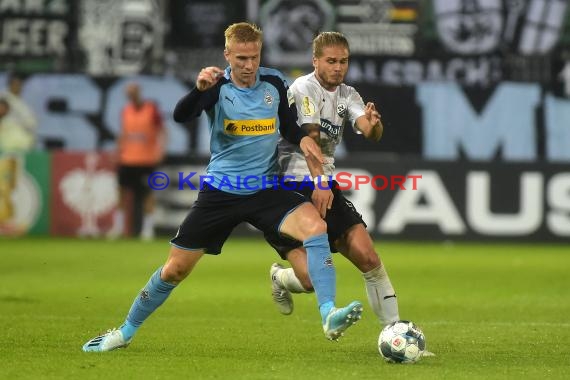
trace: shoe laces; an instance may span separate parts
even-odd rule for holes
[[[104,332],[102,332],[101,331],[100,336],[104,336],[113,334],[116,331],[118,331],[118,329],[114,327],[115,328],[108,329]]]
[[[276,300],[280,302],[288,300],[286,296],[287,292],[283,289],[275,289],[273,292],[273,294]]]

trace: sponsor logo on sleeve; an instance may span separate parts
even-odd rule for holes
[[[307,96],[306,96],[302,98],[301,111],[304,116],[311,116],[315,114],[315,107],[313,103],[309,97]]]

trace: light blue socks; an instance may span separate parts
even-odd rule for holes
[[[162,266],[151,276],[148,282],[135,299],[131,307],[124,323],[120,328],[125,340],[130,340],[142,324],[148,317],[153,312],[166,300],[176,285],[165,282],[160,277]]]
[[[336,284],[336,273],[331,256],[327,233],[319,235],[304,240],[303,244],[307,252],[308,273],[317,297],[320,313],[324,321],[329,312],[335,306]]]

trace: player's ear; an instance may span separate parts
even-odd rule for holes
[[[226,49],[228,48],[224,49],[224,57],[229,64],[229,54],[230,54],[228,49]]]
[[[312,63],[314,68],[317,68],[317,61],[318,61],[317,57],[313,56],[312,59]]]

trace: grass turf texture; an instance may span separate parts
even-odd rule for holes
[[[230,239],[221,257],[204,257],[191,276],[176,289],[167,301],[143,326],[128,349],[101,354],[81,352],[82,344],[95,335],[122,322],[134,297],[152,273],[165,259],[168,248],[167,239],[152,243],[133,241],[116,242],[62,239],[31,238],[20,240],[0,239],[0,324],[3,328],[0,349],[0,379],[153,379],[176,378],[209,379],[423,379],[566,379],[570,366],[570,306],[568,272],[570,265],[569,246],[491,244],[383,243],[378,245],[398,294],[401,317],[417,322],[426,334],[428,349],[438,354],[413,365],[397,365],[384,363],[377,351],[376,342],[380,329],[373,312],[369,309],[361,276],[345,259],[335,254],[339,305],[358,298],[365,305],[364,318],[337,343],[324,339],[313,295],[296,295],[295,313],[287,317],[279,315],[270,297],[269,266],[278,256],[261,240]]]

